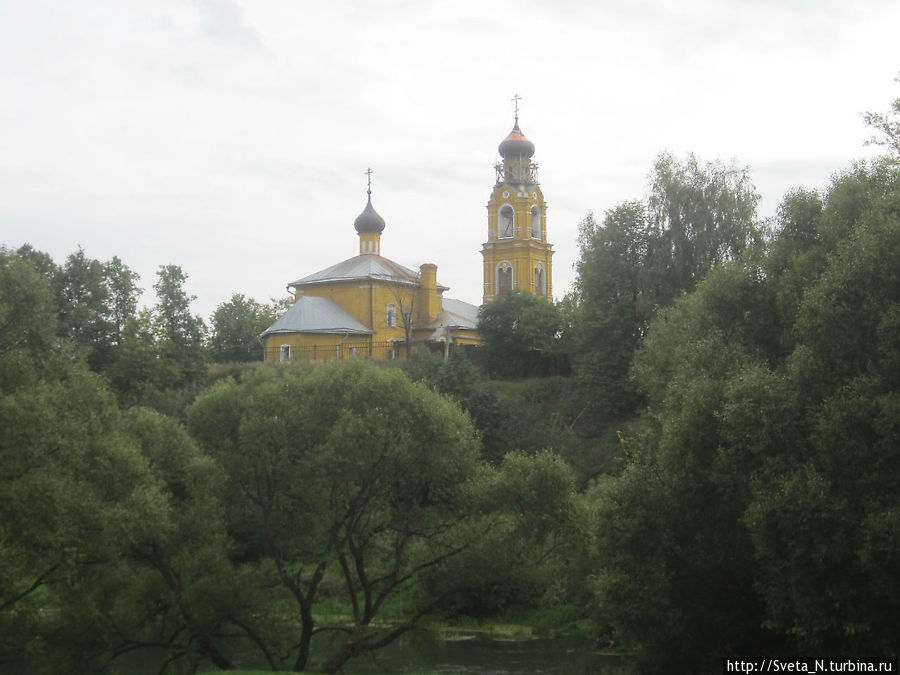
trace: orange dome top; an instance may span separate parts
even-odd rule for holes
[[[534,154],[535,148],[534,143],[529,140],[521,131],[518,124],[518,118],[516,118],[514,126],[512,130],[509,134],[500,144],[498,149],[501,157],[505,158],[517,156],[522,157],[530,157]]]

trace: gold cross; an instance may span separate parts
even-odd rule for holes
[[[510,99],[514,102],[515,108],[515,117],[517,121],[518,117],[519,101],[523,99],[516,93],[512,99]]]

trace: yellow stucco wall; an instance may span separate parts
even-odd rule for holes
[[[483,299],[486,304],[498,295],[497,269],[508,264],[513,270],[513,288],[534,293],[538,292],[535,269],[542,268],[544,272],[544,296],[552,301],[552,245],[547,242],[546,204],[540,186],[514,185],[503,183],[495,186],[487,205],[488,217],[488,239],[483,246]],[[540,237],[532,236],[537,233],[533,227],[533,208],[540,217]],[[512,229],[509,229],[505,218],[501,218],[501,213],[508,209],[513,211]]]
[[[307,333],[282,333],[266,336],[264,341],[265,361],[295,360],[300,359],[312,361],[324,361],[349,358],[356,356],[367,357],[372,348],[371,336],[359,335],[315,334]],[[282,359],[282,345],[290,348],[287,359]]]
[[[292,359],[300,358],[317,361],[354,356],[364,356],[379,359],[388,359],[405,354],[404,344],[406,337],[403,320],[403,313],[412,313],[412,339],[417,341],[429,338],[435,330],[431,327],[442,307],[442,290],[437,287],[435,266],[426,264],[423,268],[423,284],[416,286],[400,283],[363,279],[303,285],[295,290],[295,300],[303,296],[329,298],[375,333],[371,335],[342,335],[307,333],[293,333],[270,335],[264,339],[265,361],[281,361],[281,345],[289,345]],[[478,344],[477,334],[468,330],[472,334],[465,337],[464,344]],[[389,325],[389,310],[393,310],[393,325]]]

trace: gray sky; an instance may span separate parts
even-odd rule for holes
[[[859,113],[886,109],[900,92],[893,79],[900,69],[900,4],[894,0],[644,0],[609,2],[582,0],[347,0],[190,0],[70,1],[0,0],[0,243],[12,248],[28,242],[61,262],[80,245],[88,256],[105,260],[116,254],[140,276],[149,303],[158,265],[176,263],[189,274],[188,290],[198,297],[193,309],[205,317],[236,291],[261,301],[283,296],[286,283],[358,253],[353,221],[365,206],[366,167],[373,167],[373,204],[387,222],[381,253],[409,267],[435,262],[448,296],[481,304],[481,243],[487,238],[486,203],[493,185],[497,146],[511,129],[514,93],[521,94],[521,129],[536,145],[542,186],[549,204],[548,237],[555,246],[554,291],[561,298],[575,276],[577,223],[592,209],[598,216],[621,201],[642,196],[653,159],[661,150],[747,164],[762,196],[760,216],[771,216],[784,193],[793,187],[819,188],[854,159],[872,155]]]

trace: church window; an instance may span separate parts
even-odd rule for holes
[[[514,213],[512,208],[508,205],[504,205],[499,212],[498,235],[501,238],[512,238],[514,235]]]
[[[541,239],[541,217],[539,209],[536,206],[531,208],[531,238]]]
[[[497,268],[497,294],[501,295],[512,290],[513,286],[513,271],[512,267],[508,262],[504,261]]]
[[[357,348],[354,346],[350,346],[349,349],[349,356],[351,357],[355,357],[357,352]]]
[[[397,312],[395,304],[389,304],[386,308],[386,327],[393,328],[397,326]]]
[[[280,347],[280,361],[284,362],[285,361],[289,361],[291,356],[291,349],[290,345],[286,344],[282,344]]]
[[[545,272],[542,265],[539,262],[534,271],[535,277],[535,295],[546,295],[546,285]]]

